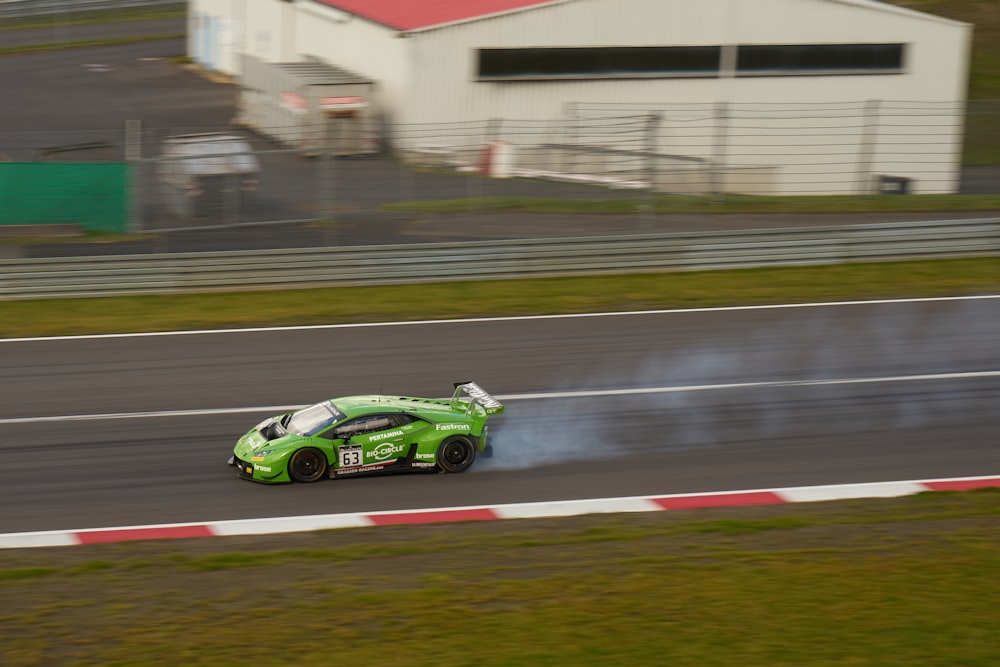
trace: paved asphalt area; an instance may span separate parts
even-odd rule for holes
[[[637,205],[635,213],[625,215],[493,214],[475,210],[447,215],[409,214],[380,210],[380,205],[403,199],[456,199],[482,195],[596,198],[631,196],[641,202],[642,194],[589,186],[413,172],[388,159],[338,159],[337,224],[329,225],[298,222],[226,226],[204,220],[130,241],[111,243],[82,243],[72,239],[51,238],[36,244],[0,244],[0,258],[227,250],[502,239],[817,226],[984,216],[990,214],[810,215],[650,215]],[[142,119],[144,126],[160,133],[225,128],[234,116],[236,89],[174,64],[170,58],[184,53],[184,40],[170,39],[118,46],[69,49],[0,58],[0,80],[4,80],[4,98],[18,104],[0,104],[0,149],[16,160],[32,160],[39,147],[86,141],[119,141],[126,119]],[[58,42],[138,34],[154,35],[184,32],[183,20],[166,20],[19,31],[0,31],[0,45]],[[962,192],[1000,192],[1000,167],[970,168],[963,175]],[[296,170],[315,169],[288,161],[283,168],[297,178]]]

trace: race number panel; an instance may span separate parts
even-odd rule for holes
[[[360,466],[363,462],[363,451],[361,445],[349,445],[339,447],[339,468]]]

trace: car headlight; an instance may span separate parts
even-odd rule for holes
[[[265,450],[261,451],[253,452],[251,459],[252,462],[256,462],[263,461],[266,456],[270,454],[274,450]]]

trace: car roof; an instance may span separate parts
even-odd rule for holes
[[[464,411],[452,410],[449,400],[409,397],[370,395],[358,395],[331,399],[332,403],[342,412],[350,418],[370,414],[386,412],[406,412],[426,416],[431,419],[452,419],[465,416]]]

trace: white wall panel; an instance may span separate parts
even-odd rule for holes
[[[421,101],[407,110],[406,118],[415,122],[491,116],[544,117],[557,112],[561,102],[615,99],[638,102],[661,100],[701,102],[730,101],[859,101],[878,99],[949,101],[963,97],[968,34],[963,26],[917,16],[860,8],[827,0],[674,0],[579,0],[571,2],[415,34],[412,86],[418,90]],[[646,45],[715,45],[734,42],[770,44],[841,43],[908,43],[906,73],[894,75],[753,77],[734,79],[668,79],[571,82],[482,83],[474,81],[475,51],[482,47]],[[442,110],[441,99],[454,100]]]
[[[189,0],[189,15],[198,17],[202,22],[207,18],[214,19],[226,28],[223,32],[214,31],[212,51],[218,54],[214,69],[228,75],[239,75],[240,54],[246,53],[268,61],[279,61],[292,59],[295,47],[294,33],[296,20],[295,5],[277,0]],[[200,49],[193,33],[188,40],[188,55],[195,58]]]
[[[411,41],[401,37],[396,31],[372,22],[318,5],[312,4],[300,13],[297,42],[298,54],[315,56],[376,81],[373,96],[379,109],[391,119],[393,110],[404,109],[409,102],[408,82],[410,74],[407,60]]]
[[[852,111],[834,113],[833,128],[819,124],[810,136],[807,122],[792,121],[781,150],[768,151],[762,144],[776,118],[757,124],[744,121],[726,156],[751,169],[764,168],[783,191],[798,192],[814,181],[821,192],[835,186],[807,174],[823,167],[808,161],[842,162],[845,170],[852,164],[869,164],[874,173],[905,171],[908,160],[922,163],[917,185],[929,191],[945,191],[957,172],[957,152],[968,62],[970,26],[864,0],[575,0],[402,35],[389,28],[306,0],[191,0],[191,12],[233,18],[234,37],[222,52],[243,49],[264,60],[296,59],[308,53],[376,80],[375,101],[391,122],[409,124],[454,123],[502,119],[564,124],[570,104],[621,102],[624,108],[675,107],[667,113],[661,151],[708,159],[712,150],[703,122],[688,122],[680,105],[698,105],[714,110],[719,104],[746,105],[781,102],[793,110],[796,104],[850,104]],[[905,72],[887,75],[678,78],[566,81],[482,82],[475,80],[478,48],[719,45],[733,44],[906,43]],[[872,132],[859,112],[871,100],[935,102],[951,105],[946,112],[927,114],[904,129],[913,154],[899,141],[869,149],[863,145]],[[817,146],[841,142],[840,158],[815,156]],[[236,67],[238,61],[223,52],[222,69]],[[895,110],[892,116],[902,123],[912,116]]]

